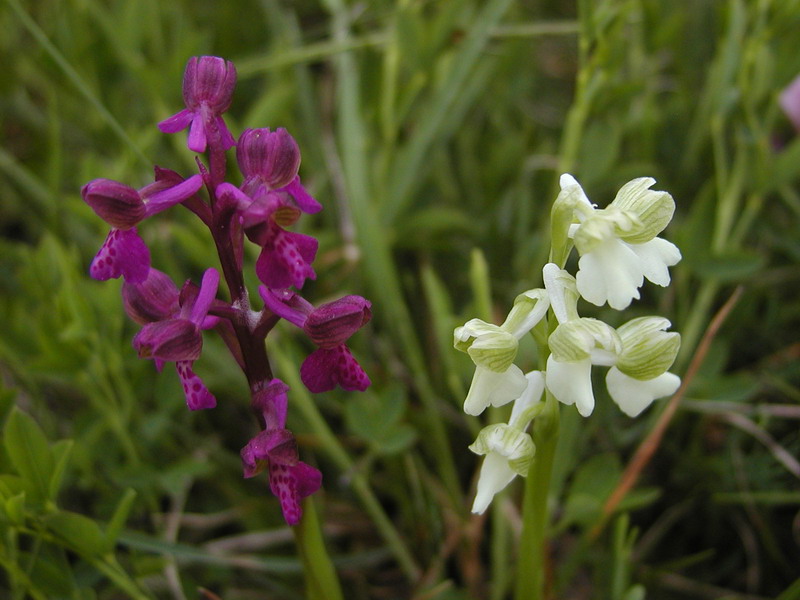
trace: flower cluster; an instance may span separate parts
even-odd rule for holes
[[[605,381],[610,396],[624,413],[635,418],[656,399],[673,394],[681,384],[678,375],[668,372],[680,348],[680,334],[666,331],[671,323],[662,317],[637,317],[615,329],[601,320],[579,316],[578,303],[580,298],[598,306],[606,304],[620,311],[638,297],[644,279],[665,287],[670,282],[669,268],[682,258],[676,246],[658,236],[672,219],[675,203],[669,193],[649,190],[655,182],[652,178],[635,179],[624,185],[606,209],[595,208],[573,176],[566,174],[560,178],[561,191],[554,204],[551,217],[552,239],[551,262],[543,267],[544,289],[532,289],[518,296],[506,320],[499,327],[474,318],[454,331],[454,347],[472,357],[476,370],[463,408],[467,414],[479,415],[490,405],[499,406],[515,401],[509,423],[485,426],[470,450],[485,457],[472,512],[483,513],[496,493],[504,488],[517,474],[525,476],[537,448],[526,429],[545,406],[544,391],[563,404],[574,405],[583,417],[592,414],[595,404],[591,375],[593,366],[609,367]],[[514,363],[520,338],[529,333],[545,347],[540,349],[546,358],[545,370],[525,374]],[[562,268],[574,246],[580,256],[575,277]]]
[[[112,228],[90,267],[90,275],[98,280],[123,277],[123,306],[131,319],[142,326],[132,342],[140,357],[152,359],[159,371],[166,362],[174,362],[190,410],[215,408],[216,400],[192,367],[202,354],[203,331],[214,330],[220,334],[249,381],[252,407],[263,429],[241,451],[245,478],[267,469],[272,492],[279,498],[285,520],[292,526],[301,519],[300,500],[320,488],[321,473],[299,459],[296,440],[286,426],[288,386],[273,376],[263,340],[282,317],[302,329],[317,347],[299,368],[302,381],[315,394],[336,388],[364,391],[371,382],[344,342],[371,319],[370,302],[353,294],[315,308],[298,294],[307,279],[317,278],[312,265],[319,245],[315,237],[288,230],[304,214],[318,213],[323,207],[307,192],[298,175],[301,157],[297,143],[285,129],[247,129],[235,140],[222,115],[230,106],[236,79],[235,65],[219,57],[203,56],[190,58],[184,74],[183,93],[186,108],[158,124],[162,132],[175,133],[189,128],[187,146],[191,151],[206,154],[208,162],[197,159],[199,172],[186,178],[168,169],[155,167],[155,181],[139,190],[109,179],[96,179],[82,187],[82,199]],[[150,252],[136,229],[143,220],[180,203],[206,224],[218,251],[221,269],[231,300],[219,298],[220,272],[212,267],[204,272],[199,286],[187,280],[180,291],[169,276],[151,266]],[[245,237],[261,249],[255,266],[263,308],[255,311],[244,283],[243,262]],[[238,187],[226,180],[226,151],[234,147],[243,182]]]

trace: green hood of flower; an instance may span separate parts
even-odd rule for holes
[[[631,320],[616,330],[622,342],[622,350],[615,365],[620,371],[633,378],[640,380],[650,380],[667,371],[673,364],[680,348],[680,334],[676,332],[668,332],[664,331],[671,325],[667,319],[660,317],[642,317]]]

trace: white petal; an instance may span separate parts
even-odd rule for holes
[[[501,406],[520,397],[528,384],[527,380],[519,367],[512,364],[505,372],[497,373],[477,365],[470,389],[464,404],[464,411],[471,415],[480,415],[488,405]]]
[[[525,375],[528,383],[524,391],[514,404],[511,415],[509,420],[509,424],[522,430],[526,429],[530,421],[526,423],[516,422],[528,408],[540,402],[545,386],[544,374],[540,371],[532,371]]]
[[[502,490],[512,481],[516,474],[509,466],[506,458],[495,452],[490,452],[485,458],[482,465],[477,486],[477,493],[471,511],[476,514],[482,514],[489,505],[495,494]]]
[[[638,288],[643,284],[643,271],[642,262],[629,245],[615,238],[600,245],[594,250],[581,256],[579,263],[579,270],[576,276],[577,288],[582,297],[597,306],[601,306],[606,302],[614,309],[621,310],[627,307],[634,298],[640,298]]]
[[[554,359],[552,355],[548,358],[545,378],[547,387],[557,400],[568,405],[576,404],[579,413],[585,417],[592,413],[595,402],[593,394],[591,379],[591,359],[587,358],[583,360],[574,362],[561,362]]]
[[[653,283],[665,287],[670,283],[669,266],[673,266],[679,262],[682,257],[679,249],[669,241],[656,237],[648,242],[641,244],[629,244],[630,249],[639,257],[644,276]]]
[[[606,377],[607,388],[613,400],[626,415],[636,417],[651,404],[654,399],[672,395],[680,385],[680,377],[672,373],[667,372],[649,380],[637,380],[619,371],[616,367],[612,367]]]

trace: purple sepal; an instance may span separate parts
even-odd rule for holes
[[[318,246],[318,242],[314,237],[303,234],[285,231],[276,226],[277,230],[271,240],[264,246],[256,264],[256,272],[258,277],[267,287],[274,288],[302,287],[306,279],[316,279],[316,275],[310,264],[314,260]]]
[[[363,391],[371,384],[370,379],[353,356],[347,346],[343,344],[333,348],[320,348],[311,353],[305,360],[301,366],[300,373],[302,381],[312,393],[320,393],[332,390],[338,385],[348,391]]]
[[[303,326],[304,331],[317,346],[328,349],[341,345],[359,329],[371,319],[371,303],[362,297],[355,295],[348,295],[332,302],[324,304],[313,310],[309,315]]]
[[[254,192],[262,184],[271,190],[281,188],[291,183],[297,175],[300,163],[300,153],[298,145],[292,136],[282,127],[273,132],[268,128],[258,128],[256,129],[247,129],[240,135],[236,152],[237,161],[245,180],[242,187],[245,193]]]
[[[263,285],[259,287],[259,293],[264,301],[267,308],[276,315],[292,323],[301,329],[304,326],[309,314],[314,310],[312,305],[297,293],[287,289],[270,289]]]
[[[151,216],[186,200],[195,194],[203,186],[203,180],[201,175],[197,174],[173,186],[157,191],[146,197],[146,216]]]
[[[165,319],[177,314],[179,309],[178,299],[180,295],[177,288],[168,275],[155,269],[151,268],[143,281],[136,283],[125,281],[122,287],[122,298],[125,311],[132,320],[141,325]]]
[[[112,229],[90,265],[90,274],[92,278],[102,281],[123,276],[125,280],[134,283],[144,281],[149,273],[150,265],[150,256],[148,248],[138,235],[135,227],[127,230]]]
[[[146,215],[146,207],[138,191],[126,185],[109,179],[95,179],[82,187],[81,194],[84,201],[107,223],[116,229],[127,230],[139,223]]]
[[[193,361],[199,358],[202,350],[202,335],[196,324],[186,319],[170,319],[146,324],[133,338],[133,345],[137,350],[140,358],[157,358],[161,360],[170,362],[185,361]]]
[[[301,211],[308,214],[314,214],[322,210],[322,205],[310,195],[302,184],[299,176],[297,176],[288,184],[282,190],[290,195]]]

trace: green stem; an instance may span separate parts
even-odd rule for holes
[[[338,578],[332,561],[325,546],[320,523],[313,499],[309,497],[303,501],[303,516],[299,524],[293,528],[299,553],[304,566],[306,586],[307,590],[306,597],[310,600],[343,600],[343,596]]]
[[[296,368],[279,347],[275,345],[270,347],[271,355],[276,361],[281,372],[285,373],[285,380],[292,390],[292,398],[299,410],[318,438],[327,456],[337,464],[341,471],[349,475],[354,491],[361,501],[367,512],[394,555],[400,567],[411,582],[416,582],[420,575],[421,570],[413,556],[372,490],[367,480],[357,469],[352,460],[320,412],[316,404],[301,382]]]
[[[558,437],[559,419],[559,409],[557,400],[547,391],[544,411],[534,420],[532,436],[535,444],[537,453],[529,471],[525,486],[523,509],[523,525],[517,569],[515,600],[542,600],[545,596],[545,586],[546,532],[549,514],[548,509],[549,487]]]

